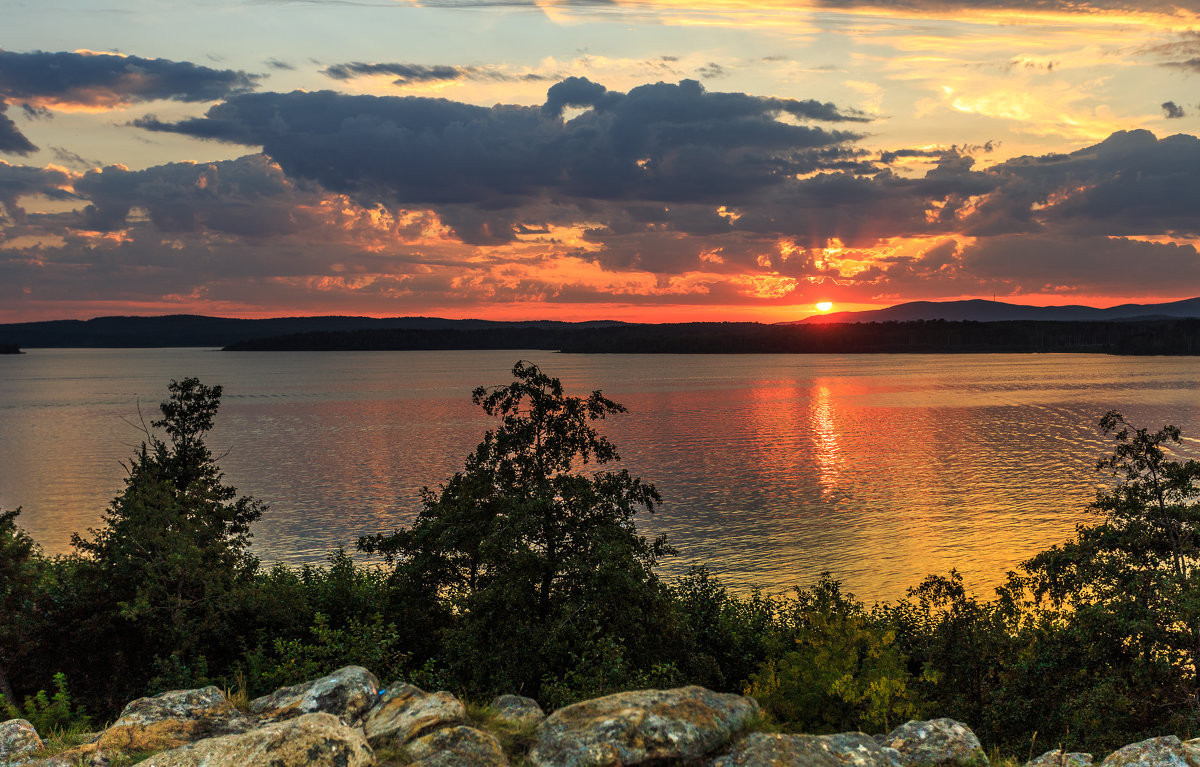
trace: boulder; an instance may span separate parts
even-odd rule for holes
[[[155,755],[140,763],[141,767],[371,767],[375,762],[374,754],[360,731],[345,724],[336,716],[328,713],[308,713],[239,734],[206,739]]]
[[[33,753],[43,747],[43,742],[31,723],[23,719],[14,719],[0,723],[0,764],[15,761],[15,757]]]
[[[1047,752],[1027,762],[1025,767],[1093,767],[1093,755],[1089,753],[1075,752],[1065,752],[1059,748]]]
[[[742,739],[730,749],[729,753],[712,761],[710,767],[759,767],[766,764],[775,767],[899,767],[898,754],[892,749],[881,746],[874,738],[863,733],[854,732],[820,736],[753,733]]]
[[[1195,764],[1189,756],[1188,748],[1175,736],[1153,738],[1127,745],[1106,757],[1101,763],[1101,767],[1191,767]]]
[[[759,713],[759,706],[753,699],[733,694],[718,693],[696,686],[668,690],[645,690],[620,693],[571,705],[554,712],[538,726],[536,744],[530,754],[530,762],[541,767],[584,767],[606,765],[632,765],[673,760],[696,760],[723,746]]]
[[[253,700],[250,704],[250,711],[265,721],[281,721],[304,714],[321,712],[336,715],[349,724],[358,724],[375,703],[378,696],[379,682],[371,672],[359,666],[347,666],[319,679],[280,689],[269,695]]]
[[[49,758],[20,763],[20,767],[110,767],[111,763],[110,759],[99,751],[95,743],[81,745],[61,752]]]
[[[927,721],[910,721],[890,732],[883,744],[897,750],[904,765],[920,765],[924,767],[963,767],[967,765],[988,765],[988,760],[977,737],[966,725],[948,718],[941,718]]]
[[[500,742],[492,735],[469,726],[455,726],[440,729],[410,742],[406,750],[407,757],[412,760],[409,767],[509,767]]]
[[[117,721],[100,734],[98,743],[101,750],[107,752],[129,752],[162,751],[202,739],[241,732],[252,727],[251,721],[234,708],[220,689],[210,686],[202,689],[168,691],[155,696],[134,700],[123,709]]]
[[[542,708],[535,700],[523,696],[507,694],[498,696],[491,701],[490,707],[497,719],[506,724],[518,726],[529,725],[535,725],[541,722],[546,716]]]
[[[388,688],[375,707],[371,710],[364,723],[365,735],[374,748],[384,745],[399,747],[436,729],[464,723],[467,717],[465,705],[449,692],[427,693],[412,685],[398,683]]]

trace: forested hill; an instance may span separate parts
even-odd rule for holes
[[[444,329],[479,330],[490,328],[542,327],[548,329],[572,324],[552,321],[517,322],[501,322],[471,319],[461,320],[421,317],[376,318],[344,316],[271,318],[267,319],[240,319],[190,315],[171,315],[156,317],[117,316],[92,319],[0,324],[0,345],[18,345],[22,348],[51,347],[222,347],[252,339],[324,331],[385,330],[440,330]],[[612,322],[578,323],[581,328],[616,324]]]
[[[769,325],[748,323],[631,324],[584,327],[577,325],[433,329],[374,329],[339,332],[302,333],[233,344],[226,349],[237,351],[289,350],[295,351],[465,349],[542,349],[581,353],[890,353],[1047,352],[1073,352],[1188,355],[1200,354],[1200,319],[1167,319],[1133,322],[975,322],[926,321],[816,325]]]

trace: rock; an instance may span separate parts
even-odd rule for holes
[[[533,699],[517,695],[500,695],[492,700],[490,706],[497,719],[506,724],[515,725],[536,725],[547,717],[540,705]]]
[[[328,713],[308,713],[239,734],[206,739],[155,755],[139,764],[144,767],[369,767],[375,763],[374,754],[360,731],[345,724],[336,716]]]
[[[100,749],[106,752],[162,751],[202,739],[242,732],[252,727],[251,721],[234,708],[220,689],[211,686],[201,689],[168,691],[156,696],[137,699],[126,706],[115,723],[101,733],[98,742]]]
[[[892,749],[883,747],[872,737],[863,733],[854,732],[820,736],[752,733],[733,746],[729,753],[712,761],[710,767],[759,767],[764,764],[780,767],[899,767],[898,754]]]
[[[500,743],[493,735],[468,726],[455,726],[441,729],[412,741],[407,748],[407,755],[412,761],[409,767],[507,767],[508,763]]]
[[[1193,767],[1193,762],[1189,757],[1188,748],[1174,736],[1165,736],[1146,740],[1125,746],[1105,758],[1101,763],[1101,767]]]
[[[760,711],[757,701],[737,695],[717,693],[695,686],[668,690],[646,690],[620,693],[567,706],[546,718],[537,729],[537,742],[530,755],[531,764],[546,767],[581,767],[607,765],[631,765],[671,760],[695,760],[724,745]]]
[[[1092,754],[1079,752],[1065,752],[1060,749],[1056,749],[1047,752],[1026,763],[1025,767],[1092,767],[1094,761]]]
[[[388,688],[364,721],[365,735],[374,748],[385,744],[399,747],[438,728],[460,724],[466,721],[466,710],[462,702],[448,692],[427,693],[411,685],[398,683]]]
[[[77,746],[61,752],[50,758],[21,763],[20,767],[110,767],[111,763],[108,757],[99,751],[95,743]]]
[[[378,696],[379,682],[371,672],[359,666],[347,666],[319,679],[280,689],[269,695],[256,699],[250,703],[251,712],[267,721],[280,721],[304,714],[320,712],[332,714],[351,724],[358,724],[375,703]]]
[[[976,735],[965,725],[949,718],[941,718],[927,721],[910,721],[892,731],[887,737],[885,745],[897,750],[904,765],[921,765],[925,767],[944,767],[988,764],[987,758]]]
[[[23,719],[14,719],[0,723],[0,763],[15,761],[15,757],[35,752],[43,747],[43,742],[31,723]]]

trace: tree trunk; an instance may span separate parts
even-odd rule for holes
[[[6,698],[10,704],[17,705],[11,686],[7,677],[4,665],[0,663],[0,694]]]

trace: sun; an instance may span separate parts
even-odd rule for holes
[[[824,301],[816,304],[817,309],[822,312],[829,312],[833,307],[833,303],[828,301]]]

